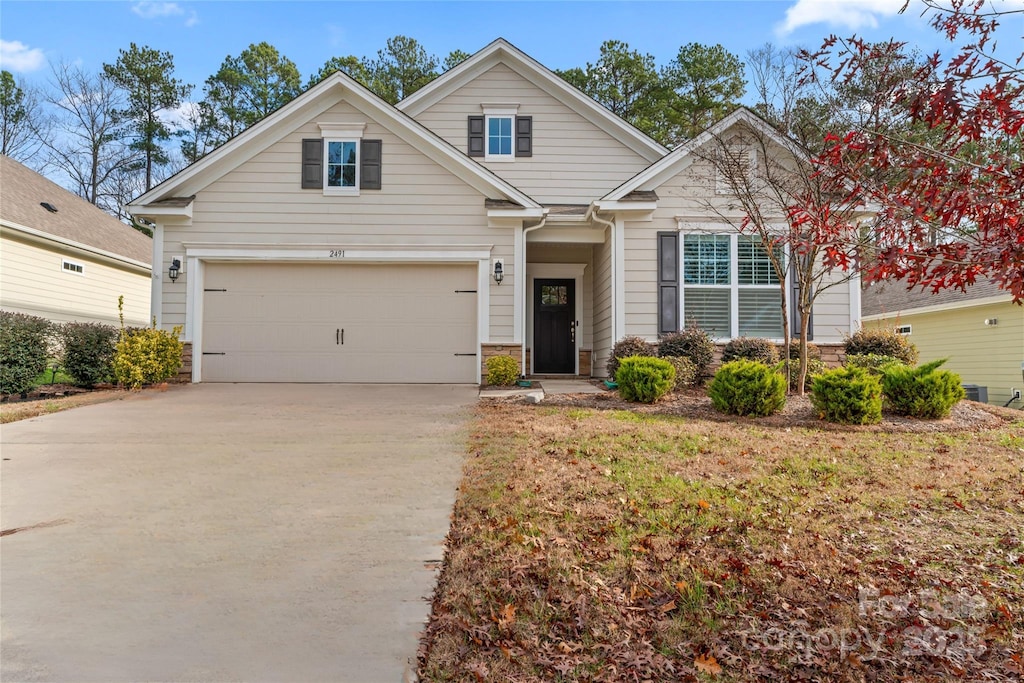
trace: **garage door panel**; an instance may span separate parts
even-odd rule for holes
[[[293,264],[214,263],[206,265],[204,305],[202,374],[204,381],[306,382],[475,382],[477,378],[476,293],[476,269],[475,265]]]

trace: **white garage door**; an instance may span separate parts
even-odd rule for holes
[[[477,334],[476,329],[477,281],[475,265],[397,265],[209,263],[204,278],[202,348],[202,380],[213,382],[366,382],[389,383],[471,383],[477,381]]]

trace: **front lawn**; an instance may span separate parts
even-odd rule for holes
[[[764,425],[752,420],[726,421],[645,412],[505,403],[479,407],[431,619],[421,646],[420,673],[425,681],[571,681],[800,680],[1020,680],[1024,664],[1024,421],[979,431],[890,433],[870,429]]]

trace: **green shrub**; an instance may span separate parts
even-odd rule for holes
[[[606,363],[606,368],[609,377],[615,379],[620,360],[627,357],[636,356],[652,357],[656,355],[654,346],[642,338],[635,336],[627,336],[619,340],[613,347],[611,356]]]
[[[615,378],[621,396],[628,401],[647,403],[653,403],[669,392],[673,387],[675,379],[675,370],[667,360],[660,358],[636,356],[621,359]]]
[[[6,395],[17,394],[25,395],[33,386],[37,376],[47,369],[47,365],[51,328],[51,323],[46,319],[24,314],[0,311],[0,394]]]
[[[715,408],[721,412],[739,415],[767,416],[776,413],[784,407],[786,399],[786,383],[784,376],[771,367],[756,361],[741,359],[723,364],[715,374],[708,387],[708,393]]]
[[[960,375],[950,371],[936,369],[948,359],[940,359],[915,368],[898,365],[888,365],[882,371],[881,381],[884,394],[891,409],[898,414],[924,419],[939,419],[947,416],[953,405],[964,398],[965,392],[961,385]]]
[[[765,338],[756,338],[740,337],[730,341],[724,346],[722,357],[723,363],[741,359],[758,361],[768,365],[773,365],[779,361],[779,353],[774,343]]]
[[[902,360],[896,357],[874,354],[853,354],[846,357],[845,366],[864,369],[873,375],[880,376],[884,368],[890,364],[907,365]]]
[[[519,361],[515,358],[509,355],[499,355],[488,358],[486,362],[487,370],[486,379],[487,385],[502,386],[507,386],[515,384],[520,374]]]
[[[820,359],[808,358],[806,380],[808,384],[812,382],[814,377],[828,370],[826,363]],[[798,359],[792,359],[789,364],[789,386],[791,390],[797,390],[797,384],[799,380],[799,363]],[[780,361],[775,367],[776,371],[785,376],[785,361]]]
[[[678,391],[694,385],[696,381],[696,368],[690,359],[682,356],[671,356],[662,358],[672,365],[675,371],[675,377],[673,390]]]
[[[871,424],[881,421],[882,391],[879,379],[864,368],[856,367],[845,367],[827,371],[815,377],[812,384],[811,402],[821,417],[831,422],[854,424]]]
[[[136,389],[146,384],[153,384],[173,377],[181,366],[183,343],[178,339],[182,328],[178,326],[171,332],[154,328],[146,328],[131,330],[122,330],[116,346],[112,367],[114,376],[119,383],[127,388]]]
[[[697,379],[703,379],[708,373],[708,369],[713,361],[716,348],[710,336],[704,330],[692,325],[683,330],[662,336],[659,342],[658,356],[663,357],[688,357],[695,366]]]
[[[908,365],[916,365],[918,358],[918,351],[916,347],[906,336],[898,334],[890,329],[861,329],[845,339],[845,351],[847,355],[874,355],[895,357]]]
[[[812,342],[807,342],[807,351],[808,359],[821,360],[821,354],[819,347]],[[790,339],[790,347],[789,356],[791,360],[799,360],[799,339]],[[785,353],[785,345],[779,345],[778,350],[779,358],[783,357]]]
[[[110,381],[113,376],[112,366],[118,334],[117,329],[112,326],[96,323],[81,323],[73,322],[64,324],[56,328],[62,351],[61,363],[65,372],[72,377],[73,382],[78,386],[91,387],[99,383]]]

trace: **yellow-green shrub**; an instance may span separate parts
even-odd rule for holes
[[[122,331],[116,346],[112,367],[116,381],[127,388],[136,389],[144,385],[160,382],[175,376],[181,365],[183,344],[179,339],[182,327],[178,326],[171,332],[154,328],[146,328]]]
[[[722,365],[716,373],[708,386],[708,394],[715,409],[721,412],[743,416],[766,416],[776,413],[784,407],[786,402],[786,381],[783,376],[773,368],[757,361],[739,359]]]
[[[509,355],[499,355],[488,358],[486,362],[487,370],[486,379],[487,385],[502,386],[506,386],[514,384],[519,376],[519,362],[513,357]]]

